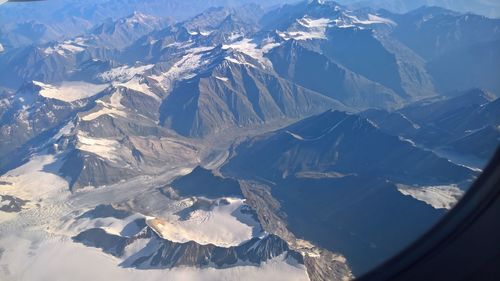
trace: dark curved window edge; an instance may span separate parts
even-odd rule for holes
[[[378,267],[357,279],[361,281],[410,280],[426,281],[431,280],[500,280],[500,147],[486,168],[463,197],[452,210],[429,231],[419,239],[404,250]]]

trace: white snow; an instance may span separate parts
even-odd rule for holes
[[[308,141],[306,142],[316,141],[321,139],[332,132],[346,120],[351,116],[347,116],[335,124],[334,124],[329,128],[325,131],[319,136],[312,138],[305,138],[295,133],[288,131],[285,132],[290,135],[296,139],[302,141]]]
[[[29,239],[11,236],[0,238],[0,247],[5,249],[1,261],[8,261],[4,267],[0,267],[0,276],[5,276],[6,280],[61,280],[84,281],[92,280],[99,281],[119,280],[124,281],[132,280],[155,281],[167,280],[204,281],[234,280],[245,281],[257,280],[262,281],[288,281],[309,280],[304,266],[286,263],[283,254],[263,263],[259,267],[253,266],[239,266],[225,269],[205,268],[201,269],[197,268],[186,267],[171,269],[158,269],[138,270],[119,266],[121,260],[103,253],[100,249],[89,247],[58,237],[32,244]]]
[[[28,162],[21,166],[9,171],[0,177],[0,181],[11,183],[10,185],[0,185],[0,189],[2,193],[14,196],[25,200],[36,201],[41,199],[45,199],[59,192],[68,190],[69,186],[68,182],[57,174],[58,169],[62,163],[55,155],[41,155],[33,155]]]
[[[398,136],[399,140],[404,141],[402,142],[406,142],[408,143],[414,147],[416,147],[416,143],[412,140],[401,136]]]
[[[0,44],[0,54],[2,51],[3,53],[5,49],[4,48],[2,44]]]
[[[265,53],[263,49],[259,48],[257,44],[251,41],[253,39],[245,38],[241,40],[227,45],[223,45],[221,49],[226,50],[231,49],[249,56],[256,60],[264,68],[272,68],[272,63],[266,58],[264,56]],[[234,58],[228,57],[230,59],[234,59],[231,61],[235,63]],[[239,63],[242,62],[239,60],[235,60]]]
[[[247,62],[243,56],[238,54],[234,55],[233,53],[233,56],[229,56],[225,57],[225,61],[226,60],[233,63],[238,64],[245,65],[255,68],[257,67],[251,63]]]
[[[326,30],[331,26],[335,26],[339,28],[347,28],[356,27],[363,29],[365,25],[380,24],[384,24],[393,26],[397,25],[394,21],[372,14],[367,15],[366,19],[359,19],[357,16],[353,15],[349,12],[344,12],[336,18],[312,18],[308,16],[304,16],[303,18],[297,19],[296,23],[290,27],[287,31],[281,32],[278,31],[278,35],[285,40],[293,39],[296,40],[313,40],[318,39],[320,40],[327,39]]]
[[[313,19],[306,16],[297,20],[297,24],[292,29],[285,32],[278,32],[279,36],[286,40],[292,39],[297,40],[306,40],[323,39],[327,39],[326,34],[326,30],[333,21],[330,19],[325,18]]]
[[[94,84],[81,81],[68,81],[64,82],[59,85],[54,85],[42,83],[43,82],[33,81],[33,83],[41,88],[40,93],[43,97],[60,100],[66,102],[72,102],[83,99],[91,97],[97,94],[105,89],[109,85],[105,84]]]
[[[6,206],[8,206],[11,202],[11,200],[5,199],[5,201],[1,195],[0,196],[0,208]]]
[[[70,224],[65,227],[65,230],[72,235],[76,235],[81,232],[89,229],[96,228],[100,228],[104,230],[110,234],[117,235],[125,237],[129,237],[134,235],[137,233],[124,233],[124,230],[127,225],[138,219],[144,218],[144,216],[137,214],[133,214],[123,219],[113,218],[115,217],[91,218],[81,218]]]
[[[377,23],[391,25],[397,25],[395,22],[389,19],[378,16],[377,15],[369,14],[368,16],[368,20],[373,24]]]
[[[69,121],[66,125],[61,128],[51,139],[51,141],[56,141],[62,137],[65,136],[70,136],[71,134],[71,133],[75,127],[75,125],[73,121]]]
[[[244,34],[238,32],[234,33],[234,32],[230,34],[228,38],[229,41],[234,41],[243,37],[244,37]]]
[[[298,23],[308,28],[326,28],[331,21],[331,20],[327,18],[311,19],[313,18],[304,17],[300,19],[299,18]]]
[[[303,140],[305,139],[301,136],[297,134],[293,133],[289,131],[286,131],[286,133],[287,133],[293,137],[298,140]]]
[[[431,186],[417,187],[413,187],[402,185],[398,185],[398,191],[405,195],[410,196],[417,200],[422,201],[436,209],[451,209],[462,196],[463,196],[464,192],[455,185]]]
[[[200,31],[200,35],[204,36],[208,36],[212,33],[214,32],[212,31]]]
[[[89,136],[85,133],[80,130],[77,135],[77,144],[76,148],[80,150],[88,152],[94,154],[99,157],[110,161],[115,162],[121,158],[121,154],[127,151],[118,141],[112,139],[98,138],[93,138]]]
[[[125,19],[125,24],[126,22],[129,26],[133,26],[133,25],[138,23],[149,27],[155,27],[154,24],[157,20],[157,18],[153,16],[148,15],[138,12],[134,12],[132,16]]]
[[[63,158],[50,155],[34,155],[28,163],[0,177],[1,181],[12,182],[12,186],[3,184],[0,188],[0,194],[7,193],[22,199],[32,200],[22,212],[14,214],[0,214],[0,248],[4,250],[0,262],[0,280],[72,280],[77,281],[98,280],[120,280],[124,281],[141,280],[149,281],[172,280],[240,280],[244,281],[257,280],[265,281],[278,280],[309,280],[305,266],[285,260],[284,254],[256,266],[239,265],[226,269],[182,267],[173,269],[154,269],[140,270],[120,266],[123,260],[104,253],[99,249],[72,242],[71,238],[80,228],[101,227],[109,233],[121,233],[125,224],[142,215],[132,215],[122,221],[111,218],[101,218],[92,220],[82,219],[77,221],[74,228],[67,228],[81,211],[94,207],[96,203],[123,202],[142,196],[151,200],[149,191],[158,185],[156,180],[143,177],[122,184],[101,189],[70,194],[67,182],[52,172],[58,170],[60,164],[57,160]],[[139,239],[125,248],[125,258],[146,246],[148,239]],[[179,173],[168,171],[166,179],[171,179]],[[228,206],[241,203],[241,199],[237,199]],[[248,216],[240,216],[241,220],[250,220]]]
[[[368,19],[364,20],[362,20],[355,16],[350,14],[344,13],[345,16],[351,19],[353,24],[371,25],[372,24],[385,24],[394,26],[397,25],[395,22],[389,19],[381,17],[376,15],[370,14],[368,14]]]
[[[226,77],[215,76],[215,78],[224,82],[228,82],[230,80]]]
[[[203,53],[213,49],[213,47],[199,47],[187,50],[185,55],[179,60],[167,71],[159,75],[151,76],[151,78],[160,82],[164,90],[168,92],[171,87],[173,82],[177,80],[183,80],[191,78],[195,75],[195,71],[206,61],[202,61]]]
[[[104,82],[118,81],[123,82],[132,79],[135,75],[140,74],[144,74],[148,70],[154,67],[153,63],[148,65],[136,66],[128,66],[126,65],[114,68],[108,71],[102,73],[97,76]]]
[[[43,51],[45,54],[50,55],[56,53],[62,56],[66,56],[72,54],[79,53],[85,51],[86,46],[84,42],[83,38],[79,37],[74,40],[67,40],[61,43],[55,44],[57,45],[47,47]]]
[[[259,224],[250,215],[240,213],[239,210],[245,205],[243,199],[225,198],[231,204],[225,205],[214,206],[212,210],[205,210],[199,209],[192,212],[190,217],[186,220],[180,220],[178,216],[174,215],[165,218],[148,220],[148,223],[159,235],[168,240],[181,243],[189,241],[194,241],[203,245],[212,244],[224,247],[235,246],[254,237],[253,234],[255,228],[260,229]]]
[[[148,84],[140,80],[143,78],[141,78],[136,76],[124,83],[117,83],[113,85],[116,87],[122,87],[130,89],[144,94],[158,101],[162,100],[151,90],[151,89],[148,85]]]
[[[83,121],[90,121],[95,119],[103,115],[109,115],[113,117],[121,116],[122,117],[127,117],[127,113],[124,111],[125,107],[121,103],[122,96],[120,91],[118,90],[112,94],[110,98],[110,102],[106,102],[101,99],[95,102],[102,107],[97,111],[91,112],[86,114],[81,117]]]
[[[282,44],[278,43],[270,41],[271,42],[265,42],[262,46],[261,48],[263,53],[265,54],[272,50],[273,49],[281,45]]]
[[[135,241],[125,247],[124,252],[123,259],[125,259],[135,254],[141,250],[147,247],[148,243],[150,243],[150,239],[136,239]]]

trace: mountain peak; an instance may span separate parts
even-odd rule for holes
[[[158,19],[155,16],[147,15],[143,13],[136,11],[133,12],[133,13],[124,19],[126,22],[131,23],[141,23],[143,24],[148,22],[149,21],[154,21]]]
[[[310,0],[307,2],[311,5],[321,5],[325,3],[325,0]]]
[[[415,15],[427,17],[431,16],[444,15],[459,15],[460,13],[441,7],[435,6],[424,5],[412,11],[408,12],[409,15]]]

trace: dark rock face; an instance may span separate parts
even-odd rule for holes
[[[109,234],[104,230],[100,228],[93,228],[80,233],[77,236],[73,237],[73,241],[81,243],[87,246],[99,248],[107,253],[115,256],[119,256],[123,255],[125,248],[129,242],[129,238],[122,237],[117,235]]]
[[[119,257],[123,256],[126,247],[139,239],[148,239],[149,241],[145,247],[131,256],[127,257],[121,265],[125,267],[131,267],[143,269],[154,268],[171,268],[180,266],[201,267],[212,267],[221,268],[233,266],[239,264],[246,264],[258,266],[261,263],[278,256],[285,254],[287,258],[292,259],[296,262],[303,263],[302,256],[297,252],[290,250],[286,242],[280,238],[274,235],[269,235],[263,238],[254,238],[238,246],[226,248],[220,247],[213,245],[201,245],[192,241],[184,243],[177,243],[161,238],[148,227],[146,227],[139,233],[132,237],[124,237],[107,233],[103,230],[98,228],[89,229],[72,238],[75,241],[85,245],[102,249],[106,253]]]
[[[89,153],[81,152],[77,150],[72,150],[64,159],[64,164],[59,171],[59,173],[66,178],[70,179],[70,189],[72,190],[89,186],[97,186],[95,187],[103,186],[107,184],[119,182],[120,180],[139,175],[141,171],[132,171],[129,169],[123,167],[123,165],[112,163],[93,154]]]
[[[331,60],[326,56],[316,52],[307,49],[295,41],[289,41],[284,43],[279,47],[275,48],[267,55],[273,63],[275,71],[284,77],[304,87],[340,101],[348,106],[357,108],[370,107],[377,107],[390,108],[396,106],[401,103],[401,98],[391,89],[380,85],[369,80],[363,76],[355,73]],[[314,68],[314,75],[310,74]]]
[[[422,202],[401,195],[393,184],[367,177],[357,176],[350,176],[345,178],[335,179],[330,178],[316,179],[305,179],[289,178],[272,187],[272,196],[281,203],[280,211],[286,214],[286,221],[288,229],[298,237],[311,241],[320,247],[343,254],[346,258],[355,276],[362,274],[398,252],[416,239],[442,217],[444,210],[437,210]]]
[[[287,80],[257,68],[228,61],[224,61],[211,72],[179,83],[164,101],[160,110],[160,121],[164,126],[172,128],[181,135],[195,137],[201,137],[215,134],[224,130],[234,128],[264,123],[278,119],[293,119],[317,113],[320,109],[337,108],[345,107],[337,101],[297,85]],[[228,81],[223,81],[215,77],[225,77]]]
[[[265,184],[253,181],[241,181],[242,189],[245,195],[246,201],[256,213],[258,218],[262,225],[264,230],[270,233],[274,233],[286,240],[292,249],[303,251],[307,253],[302,255],[305,263],[310,280],[339,280],[347,277],[352,278],[352,272],[350,266],[335,253],[322,248],[319,255],[307,255],[308,249],[304,249],[303,245],[299,239],[309,237],[302,237],[296,236],[291,232],[289,228],[287,215],[282,208],[279,201],[271,195],[271,187]]]
[[[462,138],[455,140],[448,144],[453,150],[477,157],[480,159],[489,160],[494,154],[496,148],[497,150],[500,143],[500,128],[493,126],[487,126],[477,131],[472,133]]]
[[[0,211],[11,213],[19,212],[21,211],[23,207],[28,201],[12,196],[8,195],[0,195]]]
[[[284,254],[303,264],[302,257],[299,253],[291,251],[283,240],[274,235],[270,235],[261,239],[255,238],[238,246],[226,248],[223,248],[212,245],[200,245],[195,242],[179,243],[175,243],[163,239],[151,243],[156,243],[156,250],[132,261],[129,259],[125,261],[123,265],[141,268],[170,268],[180,266],[207,267],[212,265],[218,268],[228,267],[240,263],[258,265],[263,262],[280,255]],[[138,256],[143,254],[139,251]]]
[[[454,182],[466,180],[474,176],[474,172],[463,167],[450,163],[445,159],[439,157],[430,152],[417,148],[410,143],[383,132],[367,120],[357,116],[335,111],[328,112],[303,120],[288,127],[266,135],[254,138],[242,144],[236,151],[236,155],[221,171],[251,178],[262,177],[272,180],[278,180],[297,173],[309,171],[322,172],[338,172],[342,174],[355,174],[389,179],[396,181],[426,184],[444,182]]]
[[[170,185],[180,197],[199,196],[210,198],[232,197],[243,198],[239,183],[236,180],[228,178],[223,178],[213,174],[213,172],[198,166],[189,174],[173,181]]]

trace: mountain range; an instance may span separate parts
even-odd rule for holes
[[[371,7],[316,0],[288,4],[277,1],[182,1],[138,0],[77,2],[60,0],[30,5],[9,3],[0,7],[0,234],[0,256],[12,264],[8,278],[18,278],[16,257],[32,252],[33,272],[54,279],[68,277],[43,262],[50,253],[56,261],[76,259],[74,263],[100,268],[109,279],[187,278],[289,280],[348,280],[369,270],[416,239],[452,207],[481,172],[500,142],[500,83],[497,78],[500,53],[500,19],[434,7],[405,6],[397,10],[384,9],[391,1],[376,1]],[[15,242],[17,246],[13,251],[2,250]],[[15,12],[27,15],[14,20]]]

